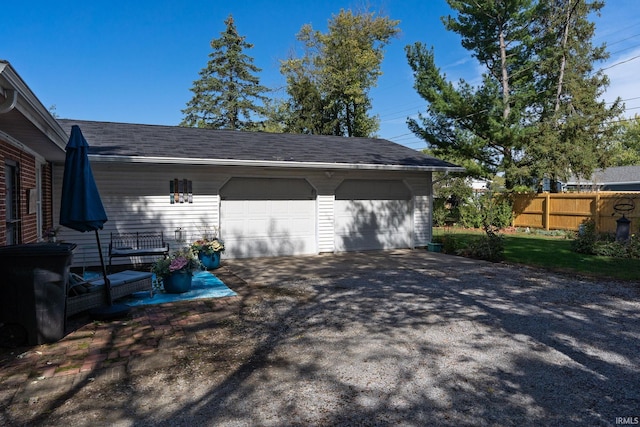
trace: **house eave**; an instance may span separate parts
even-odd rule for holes
[[[99,155],[91,155],[90,153],[89,157],[92,162],[110,163],[114,162],[121,163],[177,164],[182,165],[236,166],[275,168],[289,168],[337,170],[351,169],[364,170],[412,171],[415,172],[464,172],[465,168],[456,166],[432,166],[410,165],[367,164],[353,163],[334,163],[312,162],[278,161],[227,159],[193,158],[142,157],[137,156]]]
[[[60,159],[64,159],[66,143],[69,138],[62,127],[38,99],[32,91],[8,62],[0,59],[0,94],[7,97],[8,91],[13,91],[17,92],[17,99],[15,105],[10,109],[18,112],[46,138],[47,142],[46,144],[31,140],[28,138],[20,138],[20,135],[15,135],[14,139],[24,139],[22,142],[26,144],[36,144],[31,148],[35,151],[43,151],[51,161],[55,161]]]

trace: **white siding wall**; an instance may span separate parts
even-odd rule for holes
[[[431,218],[431,174],[427,177],[405,179],[405,181],[412,191],[413,195],[413,246],[416,247],[426,246],[431,240],[432,225]]]
[[[335,195],[319,195],[317,198],[317,214],[318,222],[317,226],[318,230],[318,252],[332,252],[335,250],[334,243],[334,213]]]
[[[105,228],[99,232],[104,259],[108,263],[108,248],[111,232],[162,231],[172,250],[182,246],[175,239],[175,229],[179,227],[186,231],[187,241],[200,237],[202,225],[219,226],[219,198],[217,192],[215,176],[208,175],[193,167],[188,170],[163,166],[135,165],[116,166],[116,165],[92,164],[92,169],[108,218]],[[61,226],[60,239],[77,244],[73,261],[73,266],[92,266],[99,265],[99,259],[96,240],[94,232],[81,233]],[[174,178],[193,180],[193,203],[169,204],[169,181]],[[54,172],[54,223],[58,225],[60,193],[63,167],[55,167]],[[150,262],[155,258],[146,257],[142,258],[114,258],[113,263]]]
[[[318,253],[331,253],[335,251],[334,239],[335,231],[335,190],[349,173],[344,171],[340,172],[317,171],[308,178],[309,182],[316,188],[317,194],[317,209],[316,213],[317,221],[317,231]]]

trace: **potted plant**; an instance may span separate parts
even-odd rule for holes
[[[440,252],[442,251],[443,241],[444,240],[442,236],[432,236],[431,242],[428,243],[427,248],[428,246],[428,251],[435,252]]]
[[[203,237],[204,238],[194,241],[191,245],[192,251],[197,254],[198,258],[206,269],[214,269],[220,267],[220,259],[221,253],[223,253],[225,249],[224,243],[216,237],[211,238]]]
[[[193,273],[201,268],[201,264],[193,250],[189,246],[175,251],[165,258],[157,260],[153,265],[151,270],[156,276],[156,280],[162,282],[165,292],[170,293],[183,293],[189,291],[191,287]]]
[[[57,242],[57,236],[60,231],[60,227],[50,227],[45,230],[44,235],[44,236],[49,243],[53,243]]]

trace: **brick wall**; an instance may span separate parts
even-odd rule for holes
[[[37,225],[37,216],[35,212],[28,214],[28,189],[36,189],[36,162],[33,156],[4,141],[0,140],[0,201],[0,245],[6,245],[6,206],[5,202],[6,198],[5,171],[6,161],[13,161],[18,165],[19,171],[19,194],[20,202],[19,206],[21,222],[20,233],[20,243],[29,243],[36,242],[38,234]],[[49,200],[50,198],[51,184],[49,179],[48,186],[45,186],[49,192]]]

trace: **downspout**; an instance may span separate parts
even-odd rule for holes
[[[17,91],[12,89],[5,89],[3,95],[5,96],[5,100],[0,104],[0,114],[4,114],[9,112],[14,109],[17,102]]]
[[[431,185],[436,184],[434,183],[440,182],[444,180],[448,177],[449,171],[450,170],[445,170],[444,172],[444,176],[439,179],[435,180],[432,180]]]

